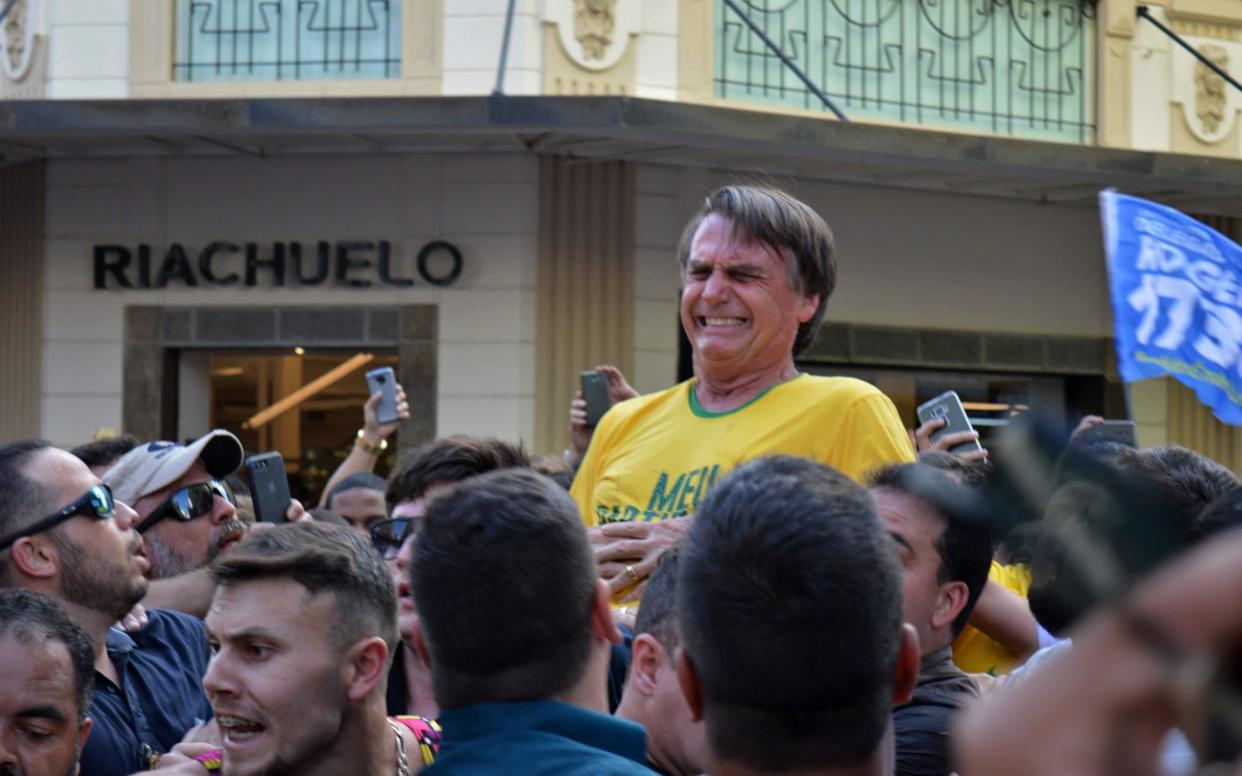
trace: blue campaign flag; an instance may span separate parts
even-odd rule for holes
[[[1194,391],[1201,402],[1211,408],[1218,419],[1230,424],[1242,425],[1242,264],[1242,247],[1202,223],[1166,206],[1111,191],[1101,192],[1100,199],[1114,316],[1114,331],[1121,377],[1128,382],[1169,374]]]

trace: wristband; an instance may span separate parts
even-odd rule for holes
[[[374,456],[378,456],[387,449],[387,440],[381,439],[378,445],[373,444],[367,441],[364,436],[364,429],[359,429],[356,436],[355,445],[367,453]]]

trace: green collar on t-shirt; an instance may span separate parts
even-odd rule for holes
[[[806,374],[800,372],[793,378],[784,382],[780,382],[766,388],[754,397],[738,407],[730,410],[716,412],[705,409],[698,402],[695,390],[697,378],[690,381],[689,390],[689,402],[692,413],[697,417],[708,419],[723,417],[739,412],[756,403],[775,388],[793,381]]]

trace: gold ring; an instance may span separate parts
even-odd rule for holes
[[[633,566],[628,564],[625,568],[625,572],[628,578],[633,581],[637,581],[639,577],[638,576]]]

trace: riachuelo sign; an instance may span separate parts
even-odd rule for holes
[[[131,247],[118,244],[95,245],[93,251],[94,288],[99,289],[161,289],[171,287],[230,286],[254,287],[315,286],[330,285],[349,288],[365,288],[375,286],[410,287],[420,283],[435,286],[450,286],[458,279],[464,266],[461,252],[454,244],[438,239],[423,244],[412,260],[400,261],[388,240],[319,241],[305,244],[296,241],[265,244],[215,240],[196,250],[175,241],[159,252],[146,243]]]

